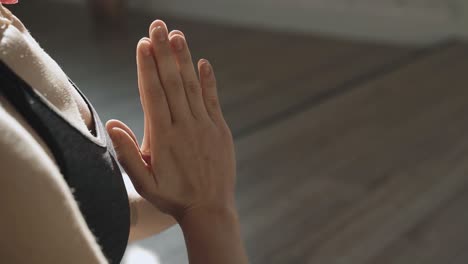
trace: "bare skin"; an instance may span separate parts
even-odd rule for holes
[[[158,100],[149,88],[155,77],[164,81],[167,76],[166,71],[153,71],[164,60],[154,60],[162,51],[153,45],[155,38],[146,38],[139,43],[138,59],[139,86],[145,111],[145,136],[140,149],[130,130],[121,122],[114,120],[107,123],[107,128],[114,137],[120,159],[124,165],[135,157],[140,157],[140,162],[130,166],[141,167],[141,161],[144,167],[152,171],[162,160],[154,158],[161,150],[155,142],[165,142],[171,156],[164,157],[168,165],[165,170],[174,169],[175,177],[162,186],[165,191],[158,197],[159,190],[146,192],[136,180],[139,174],[132,173],[132,181],[143,196],[130,194],[132,214],[131,241],[151,236],[171,226],[178,221],[184,231],[191,262],[216,263],[227,263],[227,256],[235,263],[245,263],[246,259],[241,240],[233,196],[235,169],[234,156],[230,132],[222,118],[217,99],[213,71],[199,79],[186,79],[187,76],[194,76],[193,64],[183,63],[183,54],[189,54],[182,32],[174,31],[166,39],[166,56],[169,45],[173,51],[171,71],[176,69],[183,87],[191,87],[199,91],[198,104],[205,115],[183,120],[176,113],[180,107],[167,108],[171,122],[171,135],[156,133],[163,127],[169,133],[169,126],[154,125],[157,115],[150,114],[148,109]],[[1,186],[9,186],[6,191],[0,192],[0,198],[5,201],[15,201],[4,204],[4,216],[0,222],[4,227],[15,226],[5,233],[0,252],[4,259],[24,263],[32,263],[38,259],[53,263],[106,263],[104,257],[78,209],[77,204],[65,182],[48,147],[28,124],[4,98],[0,98],[0,158],[0,166],[5,177],[1,177]],[[51,59],[38,47],[20,21],[0,5],[2,30],[8,30],[8,39],[21,44],[18,49],[7,49],[6,63],[30,83],[41,94],[48,94],[47,98],[71,123],[84,128],[83,133],[88,133],[92,125],[91,113],[82,99],[73,89],[65,85],[56,86],[58,90],[44,90],[52,87],[40,76],[31,76],[38,71],[27,68],[29,58],[34,57],[44,61],[44,73],[51,76],[62,75],[60,68],[48,69],[52,64]],[[141,57],[144,45],[150,45],[153,58],[152,69]],[[183,40],[184,49],[180,52],[173,48],[177,39]],[[191,98],[187,98],[185,112],[194,110]],[[200,69],[210,65],[203,61],[198,64]],[[74,98],[65,105],[60,98]],[[168,92],[171,96],[165,97],[166,103],[172,100],[172,92]],[[154,22],[150,30],[156,27],[163,22]],[[185,139],[186,147],[178,142],[180,138]],[[136,149],[139,156],[127,155]],[[192,171],[196,172],[190,180],[185,181]],[[181,67],[190,64],[193,72],[187,71],[188,67]],[[222,176],[223,180],[217,181],[214,175]],[[37,225],[31,225],[29,219],[34,219]],[[207,143],[216,143],[217,148],[213,148]],[[48,244],[39,243],[47,238]],[[186,186],[196,187],[186,191]],[[20,54],[27,54],[23,60]],[[223,147],[222,152],[214,153]]]
[[[176,30],[169,35],[165,23],[157,19],[150,27],[149,38],[143,38],[139,43],[137,49],[137,60],[140,95],[145,116],[145,131],[142,146],[139,146],[131,130],[120,122],[109,122],[106,127],[114,142],[120,163],[126,170],[139,194],[161,210],[175,218],[182,228],[188,250],[190,263],[248,263],[241,237],[234,197],[235,178],[236,172],[234,147],[231,132],[223,117],[218,99],[216,81],[212,66],[204,59],[198,62],[198,76],[196,73],[184,35]]]
[[[94,130],[94,124],[91,112],[83,99],[68,81],[67,77],[60,68],[37,44],[32,38],[26,28],[17,17],[12,14],[7,8],[0,4],[0,59],[31,85],[35,90],[46,98],[49,103],[73,125],[89,137],[93,137],[90,131]],[[176,221],[168,215],[162,212],[129,188],[128,192],[130,200],[131,215],[130,242],[142,239],[159,233],[174,225]],[[47,146],[31,127],[23,119],[16,109],[10,105],[6,99],[0,97],[0,106],[13,116],[24,128],[37,141],[47,154],[47,158],[55,162],[54,158]],[[12,167],[11,171],[15,171],[18,166],[25,166],[11,162],[2,167],[5,174],[9,171],[7,165]],[[43,158],[38,156],[37,161]],[[34,59],[35,63],[31,63]]]

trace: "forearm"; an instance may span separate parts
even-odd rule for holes
[[[176,222],[173,217],[163,213],[149,202],[140,196],[135,190],[130,180],[126,174],[122,174],[129,198],[131,226],[130,227],[129,242],[133,242],[139,240],[155,235],[173,226]]]
[[[219,263],[230,264],[244,264],[248,262],[245,250],[242,241],[239,223],[237,213],[234,209],[222,209],[224,210],[208,211],[201,212],[197,211],[189,212],[179,223],[182,229],[186,243],[190,264],[196,264],[200,263],[209,264],[215,264]]]
[[[139,240],[158,234],[176,224],[175,219],[169,215],[163,213],[146,200],[138,195],[138,196],[133,195],[129,198],[130,200],[131,216],[131,225],[129,238],[129,242],[133,242]]]

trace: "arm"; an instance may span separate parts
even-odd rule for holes
[[[143,239],[160,233],[176,224],[175,219],[169,215],[162,212],[145,199],[140,196],[134,189],[127,175],[124,175],[125,183],[129,198],[131,214],[131,221],[129,243]]]
[[[2,206],[0,221],[1,228],[0,251],[2,262],[9,263],[35,263],[39,260],[44,263],[107,263],[105,258],[88,227],[69,188],[47,149],[42,146],[46,146],[34,132],[30,129],[26,123],[0,96],[0,166],[1,170],[0,181],[0,199]]]
[[[242,241],[237,213],[233,208],[219,208],[207,210],[203,209],[190,211],[179,223],[183,232],[188,252],[190,263],[218,263],[231,264],[248,263],[246,253],[241,242]]]

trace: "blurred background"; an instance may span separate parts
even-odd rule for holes
[[[21,1],[10,9],[21,19],[44,49],[57,61],[91,101],[104,121],[115,117],[128,124],[141,140],[143,133],[143,117],[138,95],[134,49],[139,39],[147,34],[149,24],[156,19],[163,19],[171,29],[183,30],[189,42],[194,59],[207,58],[211,60],[217,74],[223,110],[235,137],[238,163],[238,185],[237,198],[244,240],[252,263],[412,263],[439,263],[468,264],[468,43],[468,1],[464,0],[217,0],[77,0]],[[123,263],[188,263],[181,230],[177,226],[161,234],[130,245]]]

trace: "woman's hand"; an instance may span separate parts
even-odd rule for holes
[[[138,77],[140,96],[145,116],[145,131],[142,145],[140,148],[132,131],[121,122],[109,122],[107,128],[115,146],[119,161],[130,177],[138,193],[161,210],[171,215],[179,221],[190,212],[195,211],[230,210],[234,209],[235,157],[232,136],[220,109],[214,72],[208,60],[199,60],[198,65],[199,76],[197,76],[184,35],[178,31],[173,31],[170,35],[164,22],[157,20],[150,27],[150,38],[144,38],[138,43],[137,54]]]

